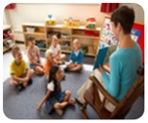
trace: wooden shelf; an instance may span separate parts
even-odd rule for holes
[[[71,42],[71,38],[59,38],[58,41],[67,41]],[[53,40],[51,38],[47,38],[47,40]]]
[[[3,25],[3,31],[10,29],[11,29],[11,26],[9,25]]]
[[[6,38],[4,38],[3,41],[6,41],[12,38],[8,37]]]
[[[3,48],[3,53],[7,52],[7,51],[11,49],[9,48]]]
[[[68,38],[59,38],[58,41],[61,42],[69,42],[70,49],[72,49],[72,43],[74,38],[78,38],[78,39],[81,43],[82,44],[88,46],[90,50],[89,49],[87,54],[86,52],[86,55],[91,56],[95,56],[96,54],[95,50],[99,43],[99,37],[101,29],[102,28],[98,27],[95,29],[93,29],[85,28],[85,26],[75,27],[64,27],[64,25],[62,24],[50,25],[48,26],[42,23],[24,23],[22,26],[24,36],[24,40],[27,47],[26,35],[27,36],[28,34],[33,35],[34,35],[36,39],[43,40],[47,41],[46,42],[46,48],[41,48],[39,49],[44,50],[48,49],[48,48],[51,43],[51,38],[48,38],[49,32],[53,33],[61,35],[62,34],[66,34],[70,37]],[[36,32],[26,32],[27,27],[35,27],[33,28],[38,29],[34,31]],[[92,32],[92,35],[99,35],[97,36],[92,36],[86,35],[84,34],[88,32]],[[62,49],[62,52],[69,53],[71,53],[71,50],[66,50]]]
[[[91,53],[86,53],[86,55],[90,56],[94,56],[93,57],[97,54]]]
[[[72,35],[72,37],[83,38],[85,38],[89,39],[87,38],[92,39],[98,39],[99,41],[99,38],[97,37],[91,36],[79,35]]]
[[[23,23],[22,26],[27,26],[25,25],[29,26],[40,27],[45,27],[45,24],[43,23]]]
[[[71,51],[69,50],[62,50],[62,52],[67,53],[71,53]]]
[[[48,50],[45,48],[41,48],[39,47],[40,50]]]
[[[46,36],[46,34],[45,33],[37,32],[24,32],[24,34],[29,35],[27,34],[34,35],[39,35]]]
[[[102,28],[98,27],[94,29],[87,28],[84,26],[81,26],[77,27],[73,27],[72,29],[84,30],[91,31],[101,31],[101,29]]]
[[[13,38],[9,37],[5,38],[3,38],[3,45],[6,47],[3,47],[3,53],[11,49],[15,44],[15,40]],[[3,33],[8,33],[8,31],[12,32],[11,27],[10,25],[3,25]]]

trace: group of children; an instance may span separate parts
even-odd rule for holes
[[[46,60],[44,64],[43,64],[41,59],[40,56],[40,52],[39,48],[35,45],[35,39],[33,36],[29,35],[27,38],[28,43],[27,54],[28,59],[30,64],[30,69],[29,69],[27,64],[24,59],[23,61],[23,56],[21,52],[21,49],[17,46],[15,46],[12,50],[12,54],[14,58],[15,59],[11,62],[10,69],[11,79],[10,84],[15,87],[16,91],[21,91],[24,89],[33,82],[31,78],[34,73],[38,75],[45,75],[45,78],[46,76],[48,82],[45,96],[43,98],[39,104],[37,108],[39,110],[42,106],[44,102],[46,102],[47,110],[49,114],[55,109],[58,114],[62,114],[63,110],[62,109],[68,105],[73,105],[75,104],[75,100],[71,98],[71,92],[67,90],[68,91],[62,91],[60,82],[65,78],[63,71],[58,65],[63,64],[65,64],[65,60],[66,56],[63,54],[61,52],[60,44],[58,43],[58,39],[56,35],[52,35],[52,43],[49,49],[45,52],[45,56]],[[68,64],[66,64],[66,68],[64,70],[65,72],[76,71],[80,71],[82,68],[83,53],[81,49],[81,46],[78,40],[79,39],[74,39],[73,44],[73,49],[70,55],[70,60]]]

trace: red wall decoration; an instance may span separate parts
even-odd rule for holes
[[[103,3],[102,2],[100,11],[105,13],[109,13],[112,12],[119,7],[119,3]]]
[[[136,22],[135,22],[133,26],[133,28],[134,28],[141,31],[140,38],[139,36],[138,44],[140,45],[142,52],[142,61],[144,64],[144,53],[145,55],[144,50],[145,52],[144,47],[144,24]]]
[[[15,7],[15,3],[10,3],[12,4],[8,4],[5,8],[6,9],[14,9]]]

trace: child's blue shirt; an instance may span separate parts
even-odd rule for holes
[[[74,50],[71,52],[70,56],[70,60],[75,63],[78,64],[82,64],[83,58],[83,51],[81,49],[77,52],[79,53],[77,55]]]

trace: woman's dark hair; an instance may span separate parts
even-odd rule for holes
[[[59,69],[60,68],[56,65],[53,65],[50,70],[49,74],[49,78],[48,83],[52,82],[53,81],[55,86],[54,90],[58,89],[56,88],[57,86],[56,74]]]
[[[120,23],[123,29],[125,35],[126,34],[132,33],[131,32],[131,30],[134,23],[135,18],[135,14],[133,9],[126,6],[123,6],[113,12],[111,16],[111,20],[115,25],[116,27],[118,23]]]

